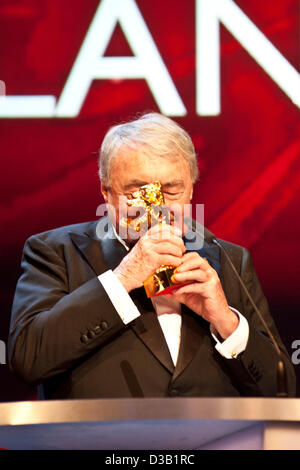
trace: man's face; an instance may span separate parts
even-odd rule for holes
[[[153,157],[146,155],[142,148],[140,149],[123,149],[117,154],[112,163],[111,175],[111,179],[109,188],[102,185],[102,193],[106,202],[110,205],[114,207],[115,213],[116,229],[119,233],[119,223],[122,218],[126,217],[128,208],[126,204],[126,198],[130,198],[132,193],[144,185],[158,180],[161,184],[166,206],[176,208],[176,226],[181,219],[183,222],[184,206],[189,204],[192,197],[193,186],[191,178],[189,165],[184,158],[179,157],[173,161],[160,157]],[[175,222],[171,214],[171,224]],[[179,226],[184,230],[183,223]],[[113,218],[111,212],[109,217]]]

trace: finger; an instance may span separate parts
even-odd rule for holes
[[[202,265],[204,264],[204,260],[202,258],[198,257],[188,257],[187,259],[186,255],[183,255],[182,259],[182,263],[180,267],[179,269],[178,267],[178,272],[182,272],[189,271],[196,269],[201,269]]]
[[[197,282],[201,283],[206,282],[209,280],[209,276],[207,272],[199,269],[183,272],[178,272],[178,268],[177,267],[176,271],[172,277],[172,280],[179,282]]]
[[[181,251],[181,254],[185,253],[186,249],[183,240],[175,235],[171,234],[168,230],[166,230],[154,234],[147,232],[147,239],[150,239],[153,243],[158,244],[162,242],[169,242],[179,247]]]
[[[158,245],[160,245],[162,243],[169,243],[175,246],[180,249],[181,253],[181,257],[186,251],[186,248],[183,242],[183,240],[177,237],[170,237],[172,238],[167,237],[159,240],[155,239],[152,240],[155,246]]]
[[[205,293],[206,289],[206,287],[204,283],[192,283],[185,285],[176,289],[174,292],[175,295],[179,297],[180,296],[186,294],[195,294],[202,295]]]
[[[164,242],[162,240],[162,242],[155,244],[154,248],[153,248],[156,253],[173,255],[177,257],[182,258],[183,253],[182,248],[182,247],[168,241]]]
[[[158,238],[165,237],[169,238],[173,237],[183,239],[181,238],[182,234],[181,230],[176,227],[166,224],[156,224],[155,226],[150,228],[147,232],[148,237]]]
[[[177,257],[172,255],[160,255],[158,258],[159,263],[158,266],[166,265],[170,266],[177,267],[181,264],[181,257]]]
[[[190,253],[185,253],[182,258],[182,263],[180,267],[179,269],[178,267],[178,272],[182,272],[189,271],[196,269],[200,269],[204,271],[206,271],[211,267],[207,260],[206,259],[201,257],[198,253],[192,252],[188,252]]]

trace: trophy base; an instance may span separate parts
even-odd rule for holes
[[[165,295],[171,293],[175,289],[183,285],[184,284],[173,282],[172,277],[174,273],[175,269],[173,266],[162,266],[152,275],[143,283],[146,293],[147,297],[149,298],[161,295]]]

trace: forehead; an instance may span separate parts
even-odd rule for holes
[[[149,154],[142,149],[122,149],[114,158],[112,164],[111,175],[112,179],[117,179],[127,185],[129,181],[140,181],[146,183],[150,183],[157,180],[164,184],[174,180],[183,179],[190,180],[190,171],[188,163],[182,156],[174,156],[174,158],[156,156]]]

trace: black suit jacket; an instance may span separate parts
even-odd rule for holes
[[[110,269],[114,269],[126,254],[126,249],[116,240],[104,235],[100,241],[96,233],[97,221],[60,228],[30,237],[25,244],[22,261],[23,273],[18,282],[13,305],[9,341],[9,361],[11,369],[22,379],[30,383],[39,384],[39,397],[51,399],[68,398],[200,396],[276,396],[276,379],[277,355],[261,324],[235,278],[230,267],[217,246],[206,243],[201,252],[218,271],[229,305],[240,311],[248,320],[250,328],[249,340],[245,351],[236,359],[226,359],[217,352],[207,322],[183,305],[182,312],[182,325],[180,351],[177,363],[174,367],[167,344],[151,302],[146,296],[143,288],[132,291],[130,295],[141,313],[140,317],[125,326],[96,276]],[[269,312],[267,303],[254,270],[249,252],[244,248],[219,240],[227,250],[278,342],[282,351],[286,368],[289,396],[295,396],[295,377],[293,368]]]

